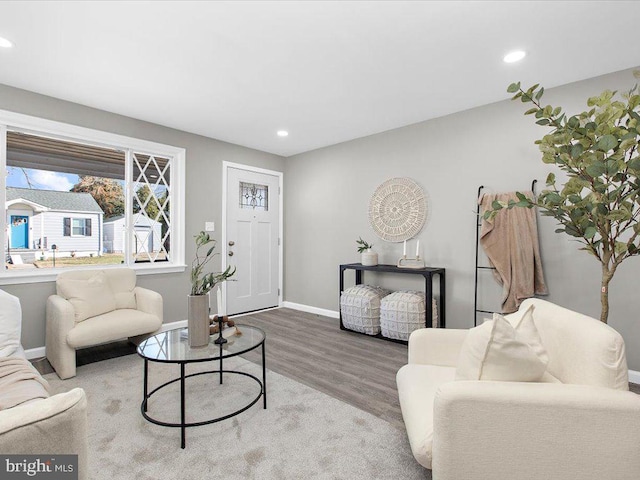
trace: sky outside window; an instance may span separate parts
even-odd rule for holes
[[[11,187],[29,188],[39,189],[61,191],[69,191],[79,180],[79,176],[75,174],[69,174],[42,170],[13,167],[9,166],[7,172],[6,186]],[[31,187],[28,182],[31,181]]]

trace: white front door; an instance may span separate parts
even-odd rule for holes
[[[226,314],[234,314],[278,306],[279,302],[279,280],[280,250],[279,243],[280,221],[279,176],[227,166],[226,218],[226,244],[221,250],[226,257],[226,265],[236,266],[236,272],[231,281],[226,282]]]

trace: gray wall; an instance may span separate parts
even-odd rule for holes
[[[481,183],[495,192],[529,188],[533,177],[543,184],[550,167],[543,165],[534,141],[546,132],[522,114],[525,108],[519,103],[505,101],[285,159],[265,153],[144,122],[6,86],[0,85],[0,109],[7,110],[187,148],[187,171],[186,230],[188,236],[202,229],[206,220],[216,221],[216,238],[221,238],[221,161],[226,160],[285,172],[285,300],[332,310],[338,310],[338,264],[359,261],[355,241],[360,236],[373,243],[382,263],[394,263],[402,252],[401,244],[388,244],[377,238],[367,221],[368,202],[377,185],[391,177],[406,176],[417,180],[429,194],[431,212],[426,227],[418,236],[428,264],[447,268],[447,320],[450,327],[472,326],[476,190]],[[592,316],[599,317],[599,264],[565,236],[552,233],[556,225],[547,218],[540,218],[540,238],[550,300]],[[611,285],[610,324],[622,333],[626,341],[630,368],[640,371],[640,324],[635,313],[640,308],[640,297],[634,293],[639,263],[636,257],[622,264]],[[20,297],[23,307],[23,343],[26,349],[44,345],[45,298],[54,292],[54,283],[4,285],[0,288]],[[549,90],[544,96],[547,102],[574,113],[585,109],[586,98],[606,88],[623,90],[635,84],[630,70]],[[165,322],[185,319],[189,279],[186,273],[138,277],[140,285],[159,291],[165,299]],[[500,291],[487,273],[481,280],[482,306],[495,310]],[[385,277],[366,278],[367,282],[386,284],[393,288],[422,288],[419,281]],[[186,259],[192,258],[194,248],[187,242]]]
[[[402,252],[402,245],[387,243],[376,237],[368,222],[368,203],[377,185],[392,177],[403,176],[412,178],[424,187],[430,199],[428,224],[418,236],[427,265],[445,267],[447,271],[447,326],[465,328],[473,326],[473,304],[476,195],[480,184],[495,192],[530,189],[532,179],[538,179],[540,191],[551,167],[544,165],[534,141],[543,136],[547,130],[534,124],[534,119],[522,116],[527,107],[520,103],[506,100],[497,103],[295,156],[287,159],[285,175],[285,297],[287,301],[338,311],[338,264],[359,261],[355,241],[360,236],[373,243],[382,263],[395,263]],[[564,235],[554,234],[554,221],[544,217],[539,220],[541,247],[547,283],[550,291],[549,300],[597,318],[600,313],[600,269],[598,261],[578,249],[579,245]],[[621,265],[610,287],[611,310],[609,323],[624,335],[630,368],[640,371],[640,297],[637,293],[639,258],[631,258]],[[571,114],[586,110],[586,99],[606,89],[626,90],[635,84],[631,69],[549,90],[545,94],[545,103],[561,106]],[[498,308],[500,291],[488,272],[481,272],[481,306],[490,310]],[[365,281],[394,287],[423,288],[420,282],[399,276],[372,278],[365,275]],[[414,254],[415,244],[410,243],[409,252]],[[354,282],[351,272],[347,286]]]
[[[191,134],[49,97],[0,84],[0,109],[39,117],[180,147],[186,148],[186,180],[188,187],[186,198],[186,258],[188,263],[193,256],[195,248],[190,240],[191,236],[203,229],[205,221],[216,221],[215,239],[221,239],[222,215],[221,208],[222,160],[280,171],[284,170],[284,158],[278,156]],[[20,298],[23,310],[23,344],[26,349],[44,346],[45,299],[56,290],[53,282],[35,284],[1,285],[2,289]],[[189,291],[189,275],[186,271],[179,274],[151,275],[138,277],[138,284],[160,292],[164,299],[164,309],[165,323],[185,319],[187,314],[187,295]]]

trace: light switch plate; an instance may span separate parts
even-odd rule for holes
[[[205,222],[205,231],[210,232],[214,232],[215,230],[215,222]]]

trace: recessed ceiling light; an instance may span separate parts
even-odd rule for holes
[[[288,131],[283,130],[280,130],[276,132],[279,137],[287,137],[289,135]]]
[[[13,43],[9,40],[5,38],[1,37],[0,38],[0,47],[5,48],[9,48],[13,47]]]
[[[511,52],[504,56],[503,61],[507,63],[513,63],[518,61],[522,59],[526,56],[526,52],[521,50],[519,50]]]

